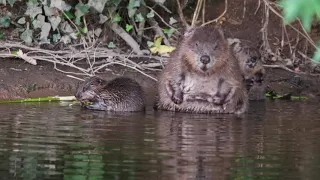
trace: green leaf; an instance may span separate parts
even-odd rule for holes
[[[56,30],[61,21],[61,18],[59,16],[55,17],[57,16],[52,16],[48,18],[51,24],[53,30]]]
[[[11,20],[10,16],[6,15],[2,17],[0,17],[0,27],[9,27],[10,25]]]
[[[52,41],[56,43],[57,42],[61,39],[61,35],[59,33],[57,34],[53,34],[52,39],[54,40]]]
[[[128,16],[131,18],[134,16],[137,10],[137,8],[129,8],[128,11]]]
[[[140,3],[141,5],[140,0],[136,0],[134,1],[133,1],[129,3],[127,8],[130,9],[138,7],[140,7]]]
[[[118,14],[116,14],[115,17],[114,16],[112,21],[115,22],[120,22],[122,19],[120,15]]]
[[[108,0],[89,0],[88,5],[88,6],[92,7],[98,11],[100,13],[102,13],[103,10],[107,1]]]
[[[136,14],[135,18],[135,22],[140,22],[144,21],[144,18],[141,13],[137,14]]]
[[[102,14],[99,14],[99,19],[100,17],[99,22],[99,24],[102,24],[106,22],[109,18],[106,16]]]
[[[4,39],[4,34],[1,30],[0,33],[0,39]]]
[[[0,4],[6,5],[6,0],[0,0]]]
[[[169,37],[173,36],[172,35],[176,30],[173,28],[169,28],[171,29],[165,29],[163,30],[165,34],[169,35],[167,36]]]
[[[82,16],[83,16],[88,13],[89,9],[89,6],[82,3],[78,3],[75,8],[76,8],[75,17],[76,15],[76,24],[79,25],[81,24],[80,20]]]
[[[314,15],[318,16],[319,18],[320,12],[320,1],[312,0],[294,0],[294,2],[291,0],[280,0],[279,4],[278,4],[283,10],[283,12],[285,20],[285,24],[288,24],[293,22],[296,18],[300,18],[302,22],[303,26],[308,32],[310,31]]]
[[[134,27],[132,25],[126,24],[126,31],[128,32]]]
[[[37,3],[30,1],[27,4],[27,12],[26,10],[25,14],[30,16],[33,20],[35,17],[36,15],[37,17],[37,15],[42,13],[42,9],[39,5],[38,7],[38,3]]]
[[[176,20],[172,17],[170,17],[169,24],[171,25],[177,22],[177,20]]]
[[[28,45],[30,45],[32,43],[32,39],[33,31],[29,29],[26,29],[20,36],[21,39]]]
[[[319,63],[320,61],[320,50],[316,50],[315,55],[314,53],[313,59],[317,62],[315,63]]]
[[[86,34],[88,31],[87,27],[84,27],[84,29],[83,27],[81,31]]]
[[[148,47],[152,47],[154,44],[155,43],[151,41],[147,41],[147,43]]]
[[[25,17],[20,18],[17,22],[19,24],[25,24],[26,22]]]
[[[148,17],[146,18],[153,18],[155,13],[154,12],[152,9],[146,16]]]
[[[73,13],[69,11],[65,11],[63,15],[61,16],[65,19],[69,18],[70,19],[74,19],[75,17],[75,15]]]
[[[51,7],[55,7],[61,10],[62,11],[69,11],[71,8],[71,6],[66,3],[64,2],[66,1],[60,0],[51,0],[50,8]]]
[[[11,7],[13,7],[14,3],[18,0],[7,0]],[[4,0],[4,1],[5,1],[6,0]]]
[[[49,34],[51,28],[51,24],[46,22],[43,24],[42,24],[40,36],[40,40],[47,40],[47,38]]]
[[[109,41],[108,48],[112,49],[116,47],[116,45],[111,41],[110,43]]]

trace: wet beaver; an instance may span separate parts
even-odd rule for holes
[[[82,106],[89,109],[109,111],[141,111],[145,110],[145,93],[140,85],[135,81],[129,78],[124,77],[116,78],[108,82],[99,77],[94,76],[89,78],[78,87],[75,97],[79,100]]]
[[[242,42],[238,39],[234,39],[228,38],[228,42],[232,49],[239,63],[245,82],[249,95],[249,100],[261,100],[265,99],[266,85],[264,80],[265,76],[265,70],[261,59],[261,55],[259,51],[257,49],[250,46]]]
[[[179,46],[173,54],[168,63],[163,70],[159,77],[158,86],[158,97],[155,105],[155,109],[159,109],[184,112],[203,113],[232,113],[241,114],[247,110],[248,102],[247,92],[246,92],[238,63],[234,56],[222,31],[219,27],[212,28],[204,26],[193,28],[185,33]]]

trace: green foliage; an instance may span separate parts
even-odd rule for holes
[[[3,31],[0,31],[0,39],[4,39],[4,35]]]
[[[10,23],[11,19],[9,15],[6,15],[1,17],[0,15],[0,27],[9,27],[10,25]]]
[[[316,20],[320,20],[320,1],[316,0],[280,0],[279,2],[279,6],[283,8],[283,12],[286,24],[291,23],[297,18],[300,18],[305,29],[309,32],[311,29],[312,24],[315,16]],[[315,53],[313,58],[318,62],[320,61],[320,50],[317,50]]]
[[[320,17],[320,1],[314,0],[281,0],[279,4],[284,10],[283,12],[285,17],[286,23],[290,23],[294,21],[297,17],[301,18],[304,27],[307,31],[311,31],[310,30],[314,15],[319,19]]]
[[[35,41],[38,43],[48,43],[53,42],[55,43],[61,41],[66,44],[78,39],[81,36],[90,32],[96,32],[92,35],[99,36],[102,31],[98,29],[90,30],[85,24],[92,24],[91,18],[87,20],[84,18],[95,16],[99,20],[99,24],[108,23],[117,23],[124,28],[126,32],[130,32],[130,34],[134,36],[138,33],[132,31],[137,31],[140,23],[159,15],[154,10],[149,7],[146,7],[145,0],[130,0],[126,1],[116,0],[95,0],[81,1],[74,6],[70,6],[66,0],[25,0],[26,9],[24,15],[20,16],[16,19],[10,16],[10,14],[0,16],[0,27],[8,27],[14,25],[18,25],[21,30],[20,38],[27,44],[30,45]],[[164,27],[163,31],[169,38],[176,31],[174,28],[168,27]],[[0,4],[6,5],[8,2],[12,7],[17,0],[0,0]],[[172,16],[167,24],[171,25],[177,22]],[[115,48],[116,46],[114,42],[110,42],[108,45],[109,48]],[[148,27],[142,27],[145,29],[151,29]],[[163,0],[161,0],[161,4],[164,5]],[[3,32],[0,35],[3,39]],[[88,38],[90,36],[84,36],[84,38]],[[11,21],[14,19],[15,23]],[[149,25],[147,22],[145,25]]]

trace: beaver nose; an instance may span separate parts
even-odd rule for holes
[[[200,62],[204,64],[208,64],[210,61],[210,57],[208,55],[204,55],[200,57]]]

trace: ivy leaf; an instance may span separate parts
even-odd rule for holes
[[[14,3],[18,0],[7,0],[11,7],[13,7]],[[5,1],[6,0],[4,0],[4,1]],[[1,4],[1,3],[0,2],[0,4]]]
[[[43,6],[44,11],[46,16],[51,16],[55,15],[54,9],[51,7],[49,7],[45,5],[46,6]]]
[[[30,45],[32,43],[32,39],[33,31],[29,29],[26,29],[20,36],[21,39],[28,45]]]
[[[0,17],[0,27],[9,27],[10,25],[11,20],[10,16],[6,15],[2,17]]]
[[[52,16],[48,18],[50,19],[49,20],[51,24],[53,30],[56,30],[61,21],[61,19],[58,15],[56,18],[56,16]]]
[[[42,9],[41,7],[34,4],[28,3],[27,10],[25,13],[27,15],[29,15],[32,19],[36,18],[34,17],[37,16],[37,15],[42,13]]]
[[[19,24],[25,24],[26,22],[25,17],[20,18],[17,22]]]
[[[141,5],[140,0],[136,0],[134,1],[133,1],[129,3],[127,8],[130,9],[138,7],[140,7],[140,3]]]
[[[131,19],[135,14],[137,9],[135,8],[129,8],[128,11],[128,15]]]
[[[170,17],[169,24],[171,25],[177,22],[177,20],[176,20],[172,17]]]
[[[0,33],[0,39],[4,39],[4,34],[1,30]]]
[[[43,24],[42,24],[40,36],[40,40],[47,40],[47,38],[49,34],[51,28],[51,24],[46,22]]]
[[[111,41],[110,43],[109,41],[108,48],[110,48],[111,49],[116,47],[116,45]]]
[[[75,17],[75,15],[69,11],[65,11],[62,17],[66,19],[69,18],[70,19],[74,19]]]
[[[61,36],[58,32],[57,34],[53,34],[53,36],[52,37],[54,43],[55,41],[55,43],[59,41],[61,38]]]
[[[6,0],[0,0],[0,4],[6,5]]]
[[[64,2],[66,1],[60,0],[51,0],[50,8],[51,7],[55,7],[61,10],[62,11],[69,11],[71,8],[71,6],[66,3]]]
[[[118,14],[116,14],[114,18],[113,16],[113,22],[120,22],[122,19],[120,15]]]
[[[108,0],[89,0],[88,4],[87,5],[94,8],[95,9],[100,13],[102,13],[103,10],[107,1]]]
[[[82,32],[86,34],[88,31],[87,27],[85,27],[81,29]]]
[[[126,24],[126,31],[128,32],[134,27],[132,25]]]
[[[146,16],[148,18],[153,18],[155,13],[154,12],[152,9]]]
[[[159,36],[161,37],[159,37],[155,40],[154,45],[155,47],[159,47],[160,46],[163,39],[163,37]]]
[[[168,35],[168,37],[171,37],[172,35],[175,31],[175,29],[173,28],[169,28],[171,29],[164,29],[164,33]]]
[[[99,14],[99,19],[100,17],[99,24],[102,24],[106,22],[109,18],[106,16],[102,14]]]
[[[135,17],[135,22],[140,22],[144,21],[144,18],[140,12],[139,15],[138,13]]]
[[[81,24],[80,19],[81,17],[88,13],[89,9],[89,6],[81,3],[78,3],[75,8],[76,8],[75,17],[76,15],[76,24],[79,25]]]
[[[154,44],[155,43],[151,41],[147,41],[147,43],[148,47],[152,47]]]

